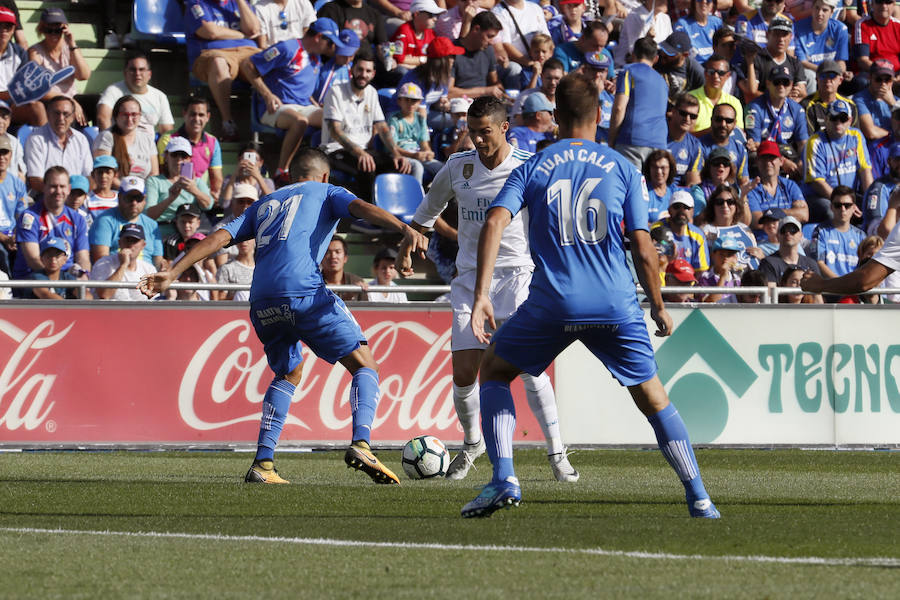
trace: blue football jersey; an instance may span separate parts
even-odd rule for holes
[[[522,209],[527,209],[530,249],[535,269],[526,303],[531,313],[553,321],[592,323],[622,323],[640,313],[632,276],[627,266],[622,231],[648,230],[648,197],[643,176],[620,154],[593,141],[568,139],[551,145],[514,170],[489,208],[504,207],[514,216]]]
[[[233,236],[233,243],[256,238],[256,261],[250,293],[251,303],[256,300],[311,295],[324,284],[319,267],[340,219],[351,217],[348,206],[357,197],[341,187],[310,181],[283,187],[255,202],[240,217],[222,227]]]

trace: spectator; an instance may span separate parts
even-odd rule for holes
[[[71,128],[74,119],[76,103],[66,96],[57,96],[47,102],[48,123],[34,130],[25,143],[25,159],[28,188],[38,194],[43,192],[43,176],[49,166],[62,166],[68,173],[90,175],[92,165],[89,141],[82,133]]]
[[[558,85],[565,73],[561,62],[555,58],[550,58],[543,65],[541,73],[540,86],[536,88],[524,90],[519,94],[514,103],[511,112],[513,118],[513,122],[517,125],[521,125],[521,121],[522,107],[526,98],[536,92],[541,92],[555,108],[555,94]]]
[[[784,160],[781,155],[778,145],[770,140],[765,140],[759,146],[757,153],[757,170],[759,175],[750,185],[745,194],[752,216],[751,227],[755,229],[759,226],[759,220],[763,212],[771,208],[780,208],[789,216],[796,218],[799,222],[804,223],[809,220],[809,208],[800,187],[791,180],[781,176]]]
[[[92,263],[118,250],[119,233],[124,225],[134,223],[142,226],[147,244],[140,256],[144,260],[152,264],[159,270],[162,266],[162,247],[156,221],[142,213],[146,204],[144,180],[130,176],[123,179],[118,194],[118,205],[105,211],[96,217],[90,231],[90,254]]]
[[[260,26],[260,37],[258,41],[259,47],[266,48],[283,41],[302,38],[311,24],[316,20],[316,15],[313,9],[313,3],[308,0],[259,0],[254,7]]]
[[[716,241],[727,238],[736,242],[740,247],[734,267],[736,271],[740,272],[747,268],[756,269],[760,261],[765,255],[756,245],[755,237],[746,223],[750,220],[749,210],[740,197],[740,192],[732,186],[726,184],[717,186],[712,193],[704,211],[704,223],[702,230],[705,235],[710,246]]]
[[[231,111],[230,98],[233,81],[238,77],[240,61],[261,50],[253,40],[260,37],[260,24],[248,0],[188,0],[185,12],[185,26],[188,60],[192,75],[209,86],[210,92],[222,118],[222,140],[228,142],[238,140],[238,130]]]
[[[9,255],[16,252],[16,242],[15,231],[18,218],[26,209],[25,199],[26,193],[24,183],[10,171],[12,151],[8,138],[0,135],[0,268],[6,275],[10,273]]]
[[[118,167],[118,163],[114,157],[109,155],[100,155],[94,159],[91,175],[95,186],[86,199],[86,207],[91,215],[91,221],[102,212],[111,208],[118,206],[118,193],[113,187]]]
[[[449,86],[455,57],[464,53],[464,49],[455,45],[448,38],[436,37],[427,48],[427,62],[406,73],[401,80],[399,87],[407,83],[413,83],[423,90],[424,97],[423,104],[427,111],[429,126],[437,126],[445,122],[446,114],[449,110]]]
[[[520,69],[514,66],[527,67],[531,61],[528,51],[532,37],[539,32],[549,36],[549,32],[543,11],[539,5],[523,0],[508,0],[495,5],[492,11],[501,23],[500,40],[510,63],[509,76],[517,80]]]
[[[250,239],[233,245],[236,250],[236,255],[218,269],[217,274],[217,283],[224,284],[236,284],[249,286],[252,282],[255,265],[255,239]],[[227,291],[219,291],[219,300],[230,300],[244,302],[249,301],[249,290],[243,290],[237,291],[229,290]]]
[[[727,60],[721,55],[713,53],[704,64],[704,82],[702,87],[691,90],[690,94],[697,98],[699,102],[699,111],[697,119],[694,125],[694,134],[698,136],[706,135],[711,126],[711,119],[714,107],[724,105],[730,106],[735,114],[736,122],[740,127],[744,122],[743,104],[736,98],[722,89],[729,78],[730,66]],[[732,123],[731,131],[736,127]],[[703,0],[693,0],[699,2]]]
[[[748,139],[747,148],[751,153],[756,151],[761,141],[771,140],[778,144],[783,161],[783,171],[789,175],[799,174],[802,167],[801,158],[804,145],[809,137],[806,127],[806,118],[800,105],[787,95],[792,86],[789,70],[783,66],[773,67],[766,84],[767,92],[749,104],[745,113],[745,131]]]
[[[710,209],[709,198],[719,186],[733,186],[737,183],[736,178],[738,171],[728,152],[725,148],[716,147],[710,154],[704,163],[700,173],[700,180],[699,184],[692,186],[690,191],[694,199],[695,214],[699,217],[694,221],[698,224],[708,223],[707,209]],[[738,210],[737,214],[743,220],[744,210]],[[747,214],[749,224],[749,210]],[[743,201],[739,204],[744,205]]]
[[[232,184],[230,180],[226,187],[233,196],[230,203],[230,214],[216,224],[215,230],[220,229],[238,217],[255,202],[259,199],[258,190],[252,185],[245,183]],[[239,249],[236,244],[221,249],[214,255],[214,259],[217,268],[222,267],[228,260],[234,260],[237,256]]]
[[[19,10],[16,4],[15,0],[0,0],[0,7],[4,8],[12,12],[15,20],[14,23],[14,32],[13,37],[16,45],[23,49],[27,48],[29,44],[23,29]]]
[[[747,80],[741,85],[745,98],[754,99],[767,89],[766,85],[770,78],[786,76],[789,80],[788,95],[797,102],[807,95],[805,79],[805,71],[800,61],[790,54],[793,26],[790,18],[780,17],[773,20],[766,35],[767,39],[765,51],[752,54],[746,50],[744,69]]]
[[[221,148],[219,141],[213,136],[204,130],[210,119],[209,104],[205,98],[195,96],[190,98],[183,112],[183,125],[171,135],[161,135],[156,145],[160,156],[159,160],[164,160],[163,153],[171,137],[184,137],[192,144],[192,160],[194,176],[206,179],[213,197],[218,199],[223,180]]]
[[[651,152],[644,164],[642,169],[648,189],[649,203],[648,207],[649,223],[654,223],[662,218],[662,213],[666,212],[674,192],[679,189],[674,183],[676,168],[675,160],[667,150],[658,149]]]
[[[522,111],[523,125],[510,129],[507,135],[510,144],[514,147],[524,149],[534,154],[537,150],[537,144],[543,140],[555,140],[553,116],[554,107],[542,93],[538,92],[528,96],[523,105]]]
[[[452,68],[450,80],[448,85],[450,97],[466,96],[470,97],[491,96],[502,99],[506,97],[504,89],[499,81],[497,61],[493,44],[502,29],[501,21],[491,11],[485,11],[474,18],[469,33],[457,41],[463,47],[464,53],[456,57]]]
[[[873,182],[872,172],[868,152],[863,135],[859,130],[849,127],[851,109],[848,104],[841,100],[836,100],[828,106],[828,119],[825,129],[813,135],[808,142],[805,159],[805,175],[810,222],[819,223],[832,217],[829,198],[835,186],[846,185],[861,195]],[[862,216],[857,208],[855,216]]]
[[[112,112],[114,124],[110,129],[99,133],[93,144],[93,156],[111,155],[117,160],[118,168],[113,185],[118,188],[120,179],[130,175],[144,179],[159,174],[159,161],[155,150],[153,133],[139,128],[141,117],[141,104],[129,94],[117,99]]]
[[[785,0],[765,0],[759,4],[758,10],[750,11],[738,16],[735,25],[735,29],[738,34],[749,38],[757,44],[762,45],[766,44],[768,31],[771,23],[775,18],[790,19],[784,12]]]
[[[430,145],[428,128],[425,117],[421,113],[419,109],[423,96],[421,88],[412,82],[403,84],[396,93],[400,111],[391,116],[388,122],[391,135],[398,148],[399,152],[408,162],[410,166],[410,174],[414,176],[421,185],[425,181],[431,181],[444,163],[435,159],[435,154]]]
[[[567,42],[574,42],[582,36],[584,30],[592,20],[585,18],[585,7],[584,0],[558,0],[560,14],[548,22],[548,27],[554,45],[559,46]]]
[[[735,58],[737,46],[737,40],[734,32],[731,27],[722,27],[716,31],[713,37],[713,53],[721,56],[726,60],[730,67],[730,74],[726,75],[722,85],[722,92],[736,96],[740,93],[738,82],[743,81],[746,77],[737,60]]]
[[[178,277],[177,282],[187,284],[206,283],[206,277],[199,264],[195,264],[186,270]],[[205,298],[202,291],[191,289],[177,289],[175,293],[173,300],[184,301],[199,301],[210,300],[207,294]]]
[[[675,159],[676,167],[676,183],[685,186],[690,186],[700,183],[700,177],[699,173],[702,155],[701,145],[697,137],[690,134],[698,115],[699,103],[695,96],[685,93],[680,93],[673,100],[673,106],[667,116],[667,127],[668,135],[667,148]]]
[[[174,120],[171,110],[168,97],[165,93],[149,84],[152,77],[152,71],[148,57],[139,52],[130,55],[125,64],[123,80],[109,85],[103,92],[97,104],[97,118],[96,123],[101,130],[108,129],[115,124],[112,117],[113,107],[120,98],[127,95],[137,100],[140,105],[141,119],[139,125],[141,129],[152,135],[156,132],[163,133],[174,129]]]
[[[233,188],[238,184],[244,183],[249,185],[255,189],[259,198],[276,190],[271,179],[264,176],[263,171],[265,166],[257,145],[251,143],[242,148],[238,155],[239,159],[234,173],[228,176],[220,196],[220,204],[227,213],[233,198]]]
[[[868,72],[876,60],[881,59],[887,60],[891,63],[893,72],[900,70],[900,22],[892,17],[894,0],[873,0],[869,5],[869,14],[859,19],[854,25],[853,48],[856,64],[857,79],[861,87],[865,86]]]
[[[318,81],[313,96],[314,101],[321,106],[327,94],[334,84],[348,82],[350,77],[350,65],[360,47],[360,39],[352,29],[343,29],[339,35],[339,42],[332,57],[320,68]]]
[[[891,144],[888,162],[888,171],[874,182],[865,193],[863,203],[863,215],[862,228],[869,235],[889,234],[890,229],[881,227],[882,221],[890,205],[893,193],[900,181],[900,143]]]
[[[889,169],[889,155],[892,147],[895,143],[900,142],[900,103],[892,107],[891,118],[891,135],[874,144],[870,152],[873,176],[876,179],[888,173]]]
[[[28,61],[27,51],[20,45],[12,41],[17,21],[16,14],[8,8],[0,6],[0,91],[0,99],[8,103],[11,98],[8,90],[10,81],[20,66]],[[47,119],[44,105],[39,102],[34,102],[27,104],[13,107],[11,119],[15,124],[26,123],[37,126],[45,124]]]
[[[25,173],[24,150],[17,137],[8,131],[11,121],[11,110],[8,104],[4,101],[0,99],[0,137],[4,137],[9,141],[11,150],[10,165],[10,171],[24,182],[25,180]]]
[[[669,15],[663,11],[656,11],[656,0],[641,0],[640,5],[635,7],[625,18],[620,32],[618,44],[614,52],[615,66],[620,67],[628,62],[627,57],[633,50],[637,40],[647,37],[653,40],[655,44],[661,44],[673,31]],[[636,61],[641,59],[634,57]]]
[[[864,232],[850,223],[855,207],[855,193],[851,188],[844,186],[836,186],[832,192],[831,199],[834,215],[830,222],[821,224],[814,229],[810,246],[810,256],[816,259],[822,276],[826,278],[835,278],[846,274],[854,270],[858,262],[858,247],[866,236]]]
[[[450,103],[451,122],[441,133],[438,139],[437,148],[441,159],[446,160],[455,152],[474,149],[474,146],[468,133],[467,122],[467,111],[472,102],[465,98],[454,98]]]
[[[832,17],[840,0],[815,0],[812,4],[812,15],[796,22],[794,27],[796,55],[807,71],[819,73],[818,68],[825,61],[835,62],[840,68],[841,73],[846,71],[849,58],[849,38],[847,26]]]
[[[168,261],[177,261],[178,257],[187,250],[186,246],[188,241],[192,239],[195,234],[199,233],[200,221],[202,213],[193,203],[188,203],[180,205],[175,212],[175,232],[167,237],[163,238],[162,245],[164,258]]]
[[[540,76],[545,62],[552,57],[554,50],[553,42],[549,36],[544,34],[535,34],[532,38],[529,46],[528,53],[531,62],[523,68],[520,77],[520,90],[539,88],[540,84]]]
[[[757,246],[763,252],[764,256],[768,256],[777,251],[780,244],[778,237],[778,226],[780,222],[786,215],[782,209],[778,208],[770,208],[763,212],[759,220],[759,225],[760,229],[756,232]],[[806,254],[801,244],[798,250],[800,254]]]
[[[697,274],[709,269],[709,262],[706,238],[702,231],[692,223],[693,218],[694,202],[693,198],[687,190],[677,190],[672,195],[668,211],[668,216],[654,224],[650,229],[665,225],[672,230],[675,246],[675,257],[686,260]]]
[[[244,77],[251,83],[257,95],[257,117],[262,124],[287,131],[282,141],[274,182],[278,187],[290,183],[289,165],[301,142],[308,126],[322,127],[322,109],[314,103],[311,97],[317,85],[323,55],[332,52],[340,42],[338,26],[330,19],[321,17],[312,24],[303,38],[279,42],[260,53],[249,56],[242,61],[240,67]]]
[[[854,95],[853,99],[859,111],[859,128],[863,133],[868,141],[869,147],[873,147],[873,143],[886,137],[891,134],[891,114],[892,108],[898,101],[893,92],[894,72],[892,64],[888,61],[883,59],[877,59],[872,64],[867,88]]]
[[[143,227],[137,223],[130,223],[123,226],[118,236],[118,250],[116,254],[112,254],[102,257],[95,263],[91,273],[91,279],[95,281],[122,281],[137,284],[144,275],[148,275],[157,272],[152,264],[140,258],[146,245],[145,233]],[[93,295],[100,299],[109,299],[127,301],[135,301],[145,299],[136,285],[129,288],[96,288]]]
[[[384,17],[386,34],[390,37],[402,24],[410,22],[413,18],[413,12],[412,8],[413,0],[371,0],[370,4],[377,8]]]
[[[690,10],[688,16],[682,17],[677,20],[674,26],[674,31],[683,31],[689,36],[692,47],[692,55],[697,61],[702,63],[706,62],[713,53],[713,38],[715,31],[723,26],[722,19],[715,15],[716,5],[716,0],[690,0]]]
[[[806,114],[808,134],[810,134],[823,130],[827,119],[827,108],[830,103],[838,99],[845,101],[851,107],[851,126],[856,127],[858,122],[858,113],[856,104],[850,99],[838,94],[838,88],[843,80],[843,70],[838,62],[830,60],[825,60],[819,65],[817,73],[817,90],[800,103]]]
[[[599,52],[585,56],[585,61],[581,68],[584,76],[591,80],[599,91],[600,118],[598,122],[597,134],[595,140],[599,143],[607,144],[608,140],[609,127],[614,100],[614,96],[608,91],[608,76],[612,63],[607,55]]]
[[[37,28],[38,33],[44,39],[28,48],[28,59],[37,63],[55,73],[71,65],[75,70],[72,75],[55,84],[55,91],[71,99],[74,107],[74,120],[80,125],[86,125],[87,121],[82,106],[75,99],[76,91],[75,80],[85,81],[91,76],[91,70],[76,43],[73,32],[69,29],[68,19],[61,8],[51,7],[43,10]]]
[[[778,287],[800,288],[803,277],[806,270],[801,267],[793,265],[788,265],[778,280]],[[809,296],[805,295],[799,293],[783,293],[779,295],[779,303],[793,304],[822,303],[821,296]]]
[[[66,201],[67,206],[79,212],[84,218],[89,232],[93,219],[86,204],[87,196],[90,190],[90,184],[88,179],[82,175],[70,175],[70,191]]]
[[[394,263],[397,257],[397,251],[392,248],[382,248],[374,257],[372,270],[375,277],[369,283],[369,285],[387,286],[399,287],[394,281],[397,277],[397,272]],[[398,303],[404,303],[408,302],[407,294],[400,292],[377,292],[369,291],[367,294],[367,300],[371,302]]]
[[[584,27],[581,37],[574,41],[569,41],[557,46],[554,52],[554,58],[560,61],[566,73],[576,70],[581,66],[586,56],[601,52],[609,57],[612,68],[613,56],[607,47],[609,40],[609,31],[604,23],[598,20],[590,22]],[[616,74],[611,69],[611,78]]]
[[[70,258],[69,244],[61,238],[49,237],[40,242],[40,258],[41,268],[28,274],[27,279],[45,281],[74,281],[79,279],[72,273],[62,268]],[[36,287],[24,289],[23,297],[27,299],[48,299],[59,300],[80,298],[78,288],[62,287]]]
[[[391,39],[399,50],[393,56],[402,74],[427,62],[427,49],[435,38],[434,26],[439,15],[446,11],[431,0],[414,0],[411,5],[412,20],[399,25]]]
[[[326,99],[324,110],[325,126],[322,137],[322,148],[329,156],[332,170],[351,174],[353,181],[350,186],[359,198],[369,198],[376,174],[391,171],[410,173],[410,164],[400,152],[385,121],[375,89],[369,85],[375,74],[374,57],[359,54],[353,66],[351,80],[347,83],[334,86]],[[377,132],[387,151],[366,150]]]
[[[67,258],[61,268],[62,272],[73,269],[72,274],[77,277],[82,273],[89,273],[91,264],[88,249],[88,232],[86,223],[81,214],[65,205],[70,190],[69,181],[69,173],[61,166],[51,166],[44,175],[44,192],[42,200],[28,208],[19,215],[15,235],[17,250],[12,275],[12,279],[27,279],[32,272],[41,272],[44,268],[40,255],[40,244],[49,238],[61,239],[66,245]]]
[[[652,66],[657,54],[656,43],[648,36],[635,42],[633,51],[635,62],[626,66],[618,75],[616,90],[609,130],[609,144],[639,168],[648,155],[655,149],[661,149],[667,147],[665,135],[668,128],[666,122],[667,98],[667,87],[664,78],[654,71]]]
[[[384,16],[377,10],[362,0],[333,0],[322,5],[318,12],[318,18],[326,17],[331,19],[342,29],[350,29],[356,32],[361,41],[361,45],[359,51],[360,55],[375,57],[378,50],[388,40],[386,32]]]
[[[651,235],[658,256],[659,268],[660,285],[665,287],[666,281],[666,274],[669,263],[674,259],[674,238],[670,229],[664,226],[660,226],[652,230]]]
[[[746,141],[740,133],[735,131],[736,124],[740,122],[740,117],[731,104],[717,104],[713,109],[708,132],[700,138],[702,157],[705,166],[710,159],[711,154],[717,149],[725,150],[730,161],[735,167],[733,174],[740,185],[744,185],[749,181],[748,160],[746,146]]]
[[[732,237],[722,237],[715,240],[711,246],[711,267],[701,275],[698,282],[700,287],[713,287],[728,288],[739,287],[741,282],[739,277],[738,254],[745,249],[743,245]],[[703,296],[701,301],[708,303],[737,303],[735,294],[710,293]]]
[[[800,253],[800,249],[802,237],[800,222],[792,216],[788,215],[779,222],[778,229],[779,247],[777,251],[763,259],[760,263],[760,271],[766,276],[767,281],[777,283],[781,281],[782,276],[790,266],[798,267],[803,270],[812,272],[818,275],[820,271],[816,261]]]
[[[359,285],[362,289],[361,291],[343,292],[335,292],[343,301],[365,301],[367,297],[366,291],[368,287],[362,277],[343,270],[349,259],[348,245],[342,237],[334,236],[328,246],[320,268],[324,282],[328,285]]]
[[[659,45],[658,58],[654,67],[665,79],[669,89],[669,98],[671,102],[679,94],[702,87],[704,80],[704,73],[702,68],[691,56],[691,41],[687,33],[681,31],[674,32]]]
[[[767,281],[764,275],[759,270],[745,270],[741,277],[740,287],[744,288],[753,287],[767,287]],[[760,304],[764,298],[762,294],[758,293],[750,294],[745,293],[736,295],[738,303]]]
[[[679,258],[670,261],[666,268],[665,281],[662,291],[663,298],[665,302],[681,303],[688,303],[694,301],[694,294],[690,292],[666,292],[666,287],[692,287],[696,285],[695,272],[690,263],[683,259]]]
[[[461,38],[468,34],[473,20],[476,15],[486,10],[479,5],[480,0],[458,0],[455,6],[443,13],[439,16],[435,25],[435,34],[453,40]]]
[[[201,210],[211,209],[214,203],[207,184],[200,179],[193,177],[191,160],[192,146],[185,138],[176,137],[169,140],[164,157],[164,173],[150,177],[146,182],[146,205],[144,209],[145,214],[159,224],[159,236],[163,239],[175,233],[174,220],[177,209],[184,204],[194,204]]]
[[[858,257],[857,270],[871,259],[884,245],[884,240],[880,237],[876,235],[870,235],[861,242],[857,250]],[[880,304],[883,298],[879,295],[865,295],[856,297],[859,303],[874,304]],[[887,281],[883,281],[879,287],[893,287]]]

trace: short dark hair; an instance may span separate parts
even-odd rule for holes
[[[560,124],[573,125],[588,122],[593,118],[595,120],[599,104],[599,93],[595,84],[590,80],[582,75],[575,73],[570,73],[562,78],[555,94],[556,102],[556,116]]]
[[[290,167],[290,172],[294,178],[302,178],[322,173],[330,173],[330,165],[328,157],[324,152],[317,148],[310,147],[306,147],[297,152]]]
[[[709,67],[712,63],[719,62],[729,62],[726,58],[720,54],[714,52],[703,64],[704,67]],[[728,68],[730,69],[730,64]]]
[[[349,255],[349,251],[348,245],[346,241],[342,236],[338,235],[333,235],[333,236],[329,243],[338,242],[341,244],[345,255]]]
[[[720,102],[713,107],[711,115],[715,115],[718,109],[723,108],[727,108],[731,110],[735,114],[735,118],[737,115],[737,111],[734,106],[726,102]]]
[[[640,60],[652,59],[658,55],[658,46],[657,44],[652,36],[647,36],[637,40],[634,45],[633,52],[635,59]]]
[[[542,73],[547,71],[556,70],[561,70],[565,71],[562,61],[554,57],[551,57],[545,61],[542,67]]]
[[[124,64],[127,69],[128,64],[137,59],[144,59],[150,66],[150,61],[149,57],[145,52],[138,50],[131,50],[126,55],[126,59]]]
[[[507,106],[500,100],[491,96],[482,96],[475,99],[469,108],[467,113],[469,118],[477,118],[490,117],[495,123],[502,123],[508,120]]]
[[[847,196],[852,196],[855,200],[855,193],[853,189],[845,185],[837,185],[832,191],[830,198],[831,202],[840,197]]]
[[[74,111],[75,106],[75,102],[73,98],[67,96],[61,95],[57,95],[45,101],[48,109],[53,105],[58,102],[63,101],[70,103]]]
[[[731,37],[733,38],[736,37],[735,32],[730,26],[721,27],[714,32],[712,42],[713,46],[719,44],[724,38]]]
[[[204,105],[209,112],[210,108],[210,102],[205,96],[201,95],[190,95],[186,104],[185,103],[184,112],[187,112],[190,107],[196,105]]]
[[[61,166],[57,165],[48,168],[45,172],[43,177],[43,181],[45,185],[48,183],[50,177],[54,175],[61,175],[65,176],[68,182],[69,176],[68,170]]]
[[[668,150],[662,149],[654,149],[644,161],[642,171],[646,180],[650,181],[650,175],[653,165],[661,159],[666,159],[669,165],[669,174],[666,181],[666,185],[671,185],[676,174],[676,163],[674,158]]]
[[[495,30],[499,31],[503,29],[503,27],[497,16],[491,10],[485,10],[474,17],[471,24],[471,27],[478,27],[481,31],[490,30]]]
[[[368,61],[373,63],[376,61],[375,56],[371,49],[366,46],[362,46],[355,56],[354,62]]]
[[[679,92],[673,99],[673,105],[676,109],[681,106],[689,106],[694,107],[700,105],[700,103],[696,96],[693,95],[688,92]]]

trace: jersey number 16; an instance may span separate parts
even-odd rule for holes
[[[590,196],[602,178],[586,178],[577,191],[573,202],[572,195],[572,179],[560,179],[553,182],[547,192],[547,201],[548,207],[556,202],[558,211],[558,229],[560,244],[564,246],[574,245],[577,237],[581,242],[591,245],[601,242],[607,236],[607,209],[602,200]]]

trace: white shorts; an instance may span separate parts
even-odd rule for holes
[[[469,270],[454,278],[451,283],[450,301],[453,313],[451,344],[451,351],[474,349],[485,349],[487,345],[480,342],[476,339],[470,325],[476,275],[476,270]],[[499,324],[513,314],[521,303],[527,298],[533,269],[529,267],[511,267],[495,269],[489,294],[493,305],[495,320]]]
[[[276,122],[284,110],[291,110],[307,117],[322,108],[313,104],[308,105],[282,104],[275,113],[264,112],[260,119],[261,123],[270,127],[277,127]]]

